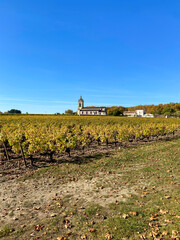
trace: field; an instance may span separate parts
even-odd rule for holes
[[[180,145],[179,133],[180,123],[179,119],[152,119],[108,117],[99,118],[91,117],[25,116],[4,116],[0,118],[1,134],[1,167],[0,184],[1,188],[0,199],[0,238],[5,239],[117,239],[179,239],[180,223],[179,187],[180,177],[179,173]]]

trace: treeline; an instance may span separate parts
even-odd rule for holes
[[[128,107],[129,112],[130,111],[133,110],[142,109],[146,110],[147,113],[151,113],[155,115],[164,115],[171,116],[175,115],[180,116],[180,103],[170,103],[166,104],[150,105],[141,105],[133,107]]]
[[[0,114],[21,114],[21,111],[16,109],[12,109],[8,111],[3,113],[3,112],[0,111]]]
[[[144,110],[146,110],[146,113],[150,113],[155,115],[155,116],[159,115],[163,115],[172,116],[180,117],[180,103],[167,103],[169,104],[147,105],[139,105],[131,107],[116,106],[108,107],[107,110],[107,114],[110,115],[118,116],[123,115],[123,112],[126,111]]]

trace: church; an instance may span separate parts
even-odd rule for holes
[[[84,107],[84,101],[81,96],[80,99],[78,101],[78,106],[77,115],[82,116],[106,116],[107,114],[107,108],[105,107]]]

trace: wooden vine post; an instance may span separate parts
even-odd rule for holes
[[[27,164],[24,153],[21,142],[20,144],[21,154],[24,161],[25,167],[27,167]]]
[[[5,152],[7,160],[9,161],[10,159],[6,145],[5,141],[4,143],[3,141],[3,145]]]

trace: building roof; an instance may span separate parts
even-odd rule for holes
[[[81,109],[80,110],[80,111],[84,111],[88,110],[95,111],[105,111],[106,110],[106,107],[85,107]],[[104,108],[105,110],[103,110]]]
[[[125,111],[122,113],[136,113],[136,111]]]

